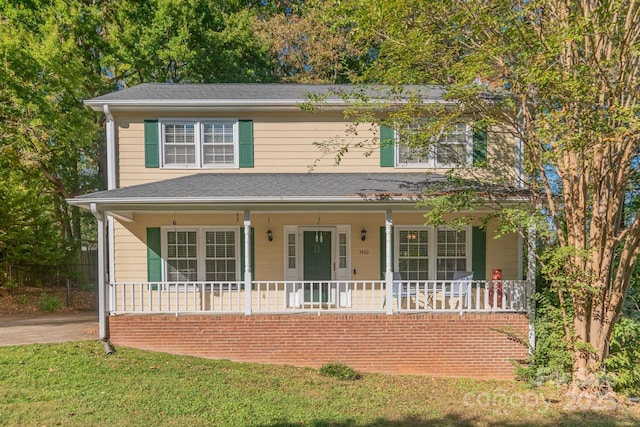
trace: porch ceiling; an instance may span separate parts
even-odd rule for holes
[[[261,210],[321,209],[330,210],[362,210],[413,209],[416,202],[423,199],[426,194],[440,194],[460,189],[451,185],[443,175],[419,173],[294,173],[201,173],[192,175],[139,185],[87,194],[68,200],[70,204],[89,209],[93,203],[101,210],[128,211],[156,211],[164,209],[179,210],[236,210],[240,209]],[[469,181],[464,187],[477,190],[480,196],[491,195],[502,200],[524,200],[527,193],[519,189],[489,185],[480,186]]]

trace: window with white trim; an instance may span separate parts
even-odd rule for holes
[[[161,120],[161,139],[162,167],[199,168],[238,167],[238,120]]]
[[[166,256],[165,281],[170,282],[192,282],[196,281],[219,282],[231,282],[239,280],[239,271],[240,254],[239,233],[237,229],[221,228],[205,228],[175,229],[165,229],[163,236]]]
[[[166,279],[170,282],[193,281],[198,280],[197,235],[196,231],[179,231],[175,230],[167,232],[167,266]]]
[[[403,279],[410,280],[451,280],[455,271],[467,271],[470,265],[471,245],[469,226],[461,229],[438,228],[419,226],[397,226],[395,234],[397,252],[394,271],[400,272]]]
[[[205,279],[208,281],[237,281],[238,277],[236,269],[237,265],[236,240],[235,231],[205,231]]]
[[[436,279],[441,280],[451,280],[455,271],[467,271],[467,255],[469,252],[467,245],[467,230],[454,230],[438,229],[437,234],[436,267]]]
[[[448,167],[457,167],[471,165],[473,158],[473,133],[471,127],[464,123],[458,123],[451,129],[444,131],[429,141],[421,144],[419,134],[420,128],[419,124],[408,127],[405,132],[395,133],[399,142],[396,146],[396,167],[431,167],[435,168]]]
[[[422,229],[407,229],[399,231],[398,271],[401,272],[402,278],[408,280],[429,280],[429,234],[428,230]]]
[[[290,269],[296,269],[296,233],[287,233],[287,259],[288,265],[286,266]]]

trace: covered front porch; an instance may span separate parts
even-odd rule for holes
[[[498,239],[490,238],[494,226],[483,223],[482,218],[492,212],[490,207],[466,213],[473,219],[465,227],[425,226],[423,213],[415,207],[426,189],[445,182],[435,175],[390,174],[202,174],[90,194],[69,201],[92,211],[98,222],[101,337],[106,337],[106,316],[124,314],[232,314],[367,313],[391,315],[401,313],[528,312],[533,288],[530,278],[534,269],[526,265],[524,240],[515,234]],[[519,200],[519,193],[503,190],[502,204]]]

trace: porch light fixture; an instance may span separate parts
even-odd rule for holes
[[[364,241],[366,240],[366,237],[367,231],[363,226],[363,229],[361,231],[361,240]]]
[[[267,233],[268,242],[269,241],[273,241],[273,233],[271,229],[268,229],[266,233]]]

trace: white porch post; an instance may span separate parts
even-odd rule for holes
[[[386,302],[386,314],[389,315],[393,314],[392,302],[393,296],[393,283],[392,260],[393,262],[392,253],[392,227],[393,223],[392,218],[392,212],[388,209],[385,214],[385,264]]]
[[[527,283],[531,292],[528,296],[529,300],[529,310],[528,314],[529,320],[529,345],[531,350],[535,349],[536,341],[536,337],[534,325],[535,319],[535,300],[533,297],[536,291],[536,267],[537,269],[536,260],[536,229],[535,225],[529,228],[527,237],[528,241],[528,252],[527,261],[528,265],[527,274]]]
[[[245,300],[245,315],[252,315],[252,283],[251,260],[251,226],[250,211],[245,209],[244,214],[244,278]]]
[[[107,284],[105,280],[106,272],[106,266],[107,262],[106,257],[105,220],[105,216],[104,212],[98,211],[96,204],[92,202],[91,207],[91,211],[97,220],[98,254],[98,284],[99,306],[99,340],[103,341],[107,341],[106,312],[106,300]]]

